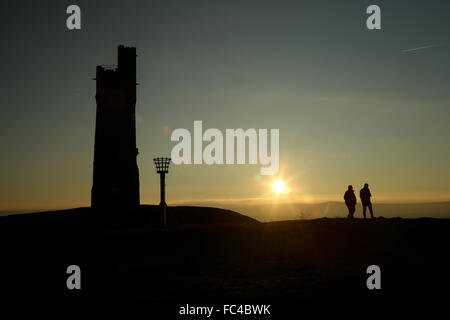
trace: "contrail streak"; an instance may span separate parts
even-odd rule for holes
[[[438,44],[435,44],[433,45],[424,46],[413,48],[401,50],[401,52],[405,52],[403,53],[409,52],[425,49],[436,47],[442,46]]]

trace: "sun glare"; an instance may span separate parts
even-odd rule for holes
[[[280,194],[286,192],[286,187],[285,183],[281,180],[277,180],[272,184],[272,188],[273,190],[276,194]]]

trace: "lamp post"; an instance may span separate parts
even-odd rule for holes
[[[160,196],[161,200],[159,205],[161,210],[163,220],[163,224],[164,228],[167,227],[167,218],[166,209],[167,205],[165,199],[165,174],[168,173],[169,166],[171,159],[171,158],[162,157],[158,157],[153,159],[157,170],[157,173],[160,174]]]

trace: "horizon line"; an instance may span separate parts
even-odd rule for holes
[[[168,204],[168,206],[211,206],[207,203],[229,205],[246,205],[250,206],[267,205],[299,204],[310,205],[317,205],[329,203],[344,203],[344,201],[336,200],[301,201],[274,201],[263,203],[240,203],[238,202],[253,201],[261,198],[248,198],[246,199],[215,199],[193,200],[189,200],[175,201]],[[68,206],[59,206],[43,208],[5,209],[0,209],[0,216],[9,213],[16,214],[52,211],[67,210],[81,208],[88,208],[92,206],[88,204],[78,204],[80,205]],[[435,204],[450,203],[450,199],[440,200],[436,199],[432,200],[426,200],[422,199],[417,201],[374,201],[372,205],[404,205]],[[155,202],[151,202],[141,203],[140,206],[149,205],[159,205],[157,201]]]

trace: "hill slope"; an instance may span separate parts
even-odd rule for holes
[[[117,227],[123,227],[137,225],[144,227],[159,227],[161,224],[161,212],[159,206],[151,205],[141,205],[139,208],[130,210],[117,208],[113,209],[95,209],[88,207],[60,210],[39,212],[5,216],[0,218],[0,222],[19,223],[36,223],[35,228],[43,224],[47,225],[64,223],[68,223],[76,225],[117,225]],[[168,224],[173,226],[178,225],[200,225],[223,224],[238,224],[259,223],[254,219],[230,210],[209,207],[181,206],[167,207]]]
[[[61,300],[74,301],[106,302],[111,306],[113,302],[140,301],[153,308],[152,312],[168,312],[172,314],[177,306],[188,303],[231,303],[242,302],[269,303],[279,309],[296,311],[300,302],[304,306],[316,303],[332,302],[375,305],[382,308],[393,302],[400,306],[417,302],[424,306],[431,302],[446,298],[449,283],[447,274],[450,269],[450,219],[377,219],[371,220],[325,219],[261,223],[222,209],[182,207],[173,209],[171,214],[184,223],[165,229],[143,224],[140,219],[159,212],[156,206],[143,207],[134,220],[126,215],[92,217],[93,211],[85,208],[47,213],[0,218],[0,240],[4,245],[0,276],[0,282],[8,297],[22,301],[41,299],[53,302]],[[82,291],[68,291],[65,285],[67,279],[66,268],[73,264],[80,266],[82,273]],[[367,267],[373,264],[380,266],[382,274],[382,291],[369,291],[366,286]]]

